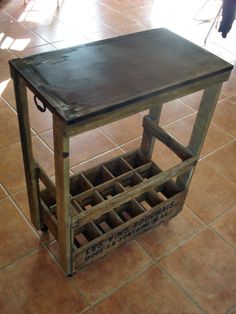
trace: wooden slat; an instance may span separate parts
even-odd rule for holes
[[[188,149],[198,158],[205,140],[207,133],[216,104],[219,97],[220,92],[222,85],[222,83],[216,84],[210,87],[205,89],[203,94],[198,112],[193,129],[188,146]],[[180,187],[185,188],[189,185],[194,172],[194,168],[188,172],[178,177],[177,183]]]
[[[180,158],[183,160],[185,160],[193,156],[193,153],[191,153],[190,149],[187,148],[170,135],[162,128],[153,121],[150,117],[146,116],[145,116],[143,121],[143,125],[146,130],[150,132],[153,136],[157,138],[171,150]]]
[[[38,172],[38,176],[39,178],[45,186],[52,197],[56,199],[56,187],[54,183],[42,168],[37,162],[34,162],[36,168]]]
[[[189,170],[194,166],[197,158],[193,157],[183,162],[180,164],[175,166],[164,172],[158,174],[143,182],[143,183],[133,187],[125,191],[119,195],[114,196],[114,197],[103,202],[84,212],[73,218],[73,226],[76,228],[81,226],[89,222],[89,221],[93,220],[115,208],[120,206],[122,203],[127,202],[143,193],[147,192],[151,189],[168,181],[174,177],[183,173]]]
[[[155,142],[155,138],[151,132],[146,128],[144,128],[143,133],[142,140],[140,148],[141,153],[146,157],[146,158],[151,159]],[[161,105],[154,107],[150,108],[149,115],[152,120],[155,121],[156,124],[159,125],[161,114],[162,109],[163,105],[161,103]]]
[[[210,87],[205,89],[202,98],[201,102],[195,122],[194,126],[188,147],[194,154],[195,155],[199,155],[201,151],[211,120],[213,114],[215,109],[216,104],[218,100],[220,92],[222,85],[222,83],[218,84],[216,84]]]
[[[43,221],[47,227],[48,227],[50,231],[54,236],[57,240],[58,238],[58,234],[57,223],[56,219],[50,212],[47,207],[47,206],[41,198],[40,202],[41,204],[41,208]]]
[[[67,128],[64,122],[57,117],[58,116],[53,115],[53,122],[54,144],[55,173],[56,177],[56,192],[57,210],[58,232],[59,251],[60,261],[62,267],[66,274],[72,274],[72,269],[71,258],[73,244],[71,230],[70,205],[69,182],[69,140],[67,132]]]
[[[119,226],[107,233],[87,244],[83,247],[77,249],[73,255],[74,267],[74,271],[83,266],[94,260],[107,254],[112,251],[123,243],[133,238],[139,234],[153,226],[157,225],[165,221],[167,221],[176,215],[181,211],[186,195],[186,191],[183,191],[164,202],[155,206],[151,209],[143,212],[138,215],[125,223]]]
[[[35,172],[33,153],[31,136],[29,116],[27,95],[25,82],[19,77],[15,70],[11,69],[11,74],[13,79],[15,92],[15,96],[18,115],[18,121],[20,133],[22,152],[24,164],[25,177],[26,181],[28,197],[30,210],[31,220],[36,229],[41,229],[41,223],[39,205],[39,188],[36,171]]]

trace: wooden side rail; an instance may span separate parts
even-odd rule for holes
[[[158,139],[175,153],[181,160],[185,160],[192,157],[193,155],[190,150],[180,143],[180,142],[175,139],[170,135],[162,128],[153,121],[151,120],[149,116],[145,116],[143,120],[143,126],[145,130],[149,132],[155,137]]]
[[[35,161],[34,160],[34,165],[37,171],[37,175],[38,177],[42,182],[48,190],[52,197],[54,197],[56,200],[56,189],[55,185],[48,175],[46,173],[39,164]]]

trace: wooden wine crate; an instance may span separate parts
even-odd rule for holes
[[[177,186],[174,179],[165,181],[159,186],[155,185],[155,179],[159,174],[163,172],[154,162],[142,157],[138,150],[124,154],[107,162],[75,175],[70,178],[70,199],[71,235],[73,238],[73,257],[72,261],[73,265],[73,272],[92,261],[106,254],[125,242],[151,227],[167,221],[179,213],[183,206],[186,195],[186,190],[181,190]],[[47,189],[40,193],[41,210],[44,222],[55,236],[57,239],[57,216],[56,201],[54,195]],[[149,186],[151,181],[153,182],[150,189],[144,188]]]

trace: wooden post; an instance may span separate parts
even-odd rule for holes
[[[28,105],[26,86],[24,81],[12,70],[11,72],[14,84],[16,104],[17,108],[18,116],[18,121],[20,133],[21,142],[23,159],[24,163],[25,176],[27,188],[28,196],[31,218],[31,220],[36,229],[38,230],[42,227],[42,223],[40,218],[39,203],[39,186],[37,177],[36,173],[36,169],[34,166],[33,152],[30,127]]]
[[[55,170],[56,182],[56,194],[57,210],[58,232],[58,239],[59,249],[60,263],[63,269],[68,276],[72,273],[72,249],[73,241],[72,243],[71,220],[69,206],[70,202],[69,197],[69,145],[68,128],[65,122],[55,115],[53,115],[54,150]]]
[[[140,151],[143,155],[149,159],[151,159],[155,142],[155,138],[152,133],[147,130],[144,128],[141,145],[140,147]],[[161,104],[154,107],[150,108],[149,114],[149,118],[153,120],[158,126],[159,124],[162,108],[163,104]]]
[[[219,97],[220,91],[223,83],[219,83],[211,86],[205,89],[203,94],[198,112],[188,146],[187,145],[188,150],[192,152],[194,156],[199,157],[202,147],[204,143],[214,110]],[[177,178],[177,182],[181,187],[185,187],[187,188],[190,183],[194,170],[194,168],[182,175]]]

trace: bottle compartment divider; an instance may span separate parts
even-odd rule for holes
[[[176,215],[182,208],[186,194],[186,191],[179,188],[174,180],[168,178],[159,184],[154,185],[148,190],[142,189],[143,186],[156,176],[162,173],[162,170],[153,162],[142,157],[137,149],[93,168],[72,176],[70,179],[70,200],[71,230],[74,241],[74,270],[75,270],[109,251],[113,247],[115,247],[142,231],[147,229],[153,225],[169,219]],[[47,188],[40,193],[42,215],[57,238],[57,219],[56,200]],[[86,223],[79,224],[81,215],[86,216],[91,213],[93,214],[93,209],[99,206],[106,206],[110,204],[113,204],[106,208],[104,213],[97,215],[91,219],[87,218]],[[132,197],[128,198],[122,196],[130,192],[132,196],[132,191],[135,191]],[[113,244],[108,241],[111,235],[116,237],[112,240]],[[185,171],[189,169],[195,161],[191,161]],[[121,237],[124,231],[126,235]],[[112,202],[117,199],[119,202]]]

